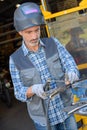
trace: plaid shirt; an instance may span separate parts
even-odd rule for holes
[[[33,52],[28,50],[24,44],[23,42],[22,47],[25,57],[27,54],[29,58],[34,65],[37,70],[39,71],[42,83],[44,84],[47,80],[48,78],[52,79],[51,86],[51,88],[56,88],[56,84],[50,72],[49,73],[49,69],[47,65],[46,60],[44,48],[45,46],[40,39],[40,46],[37,52]],[[50,102],[48,113],[49,120],[51,125],[52,125],[62,122],[67,118],[67,114],[66,113],[62,111],[63,107],[63,104],[61,100],[59,95],[58,95],[54,97]],[[19,72],[16,67],[13,60],[12,59],[11,57],[10,59],[10,71],[14,86],[15,95],[17,99],[22,101],[25,102],[25,101],[27,102],[26,92],[28,88],[24,86],[23,85],[20,79],[20,75]],[[72,57],[71,56],[64,47],[64,46],[61,45],[58,40],[54,38],[55,42],[56,43],[59,54],[59,56],[61,60],[62,67],[65,72],[72,71],[76,72],[77,73],[78,73],[76,65]]]

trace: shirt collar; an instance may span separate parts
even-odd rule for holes
[[[28,55],[30,51],[26,46],[23,40],[22,43],[22,48],[24,55],[24,56]],[[45,45],[40,38],[40,47],[45,47]]]

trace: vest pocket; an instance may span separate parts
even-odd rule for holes
[[[21,79],[24,85],[28,87],[32,85],[33,84],[33,80],[35,73],[34,74],[34,69],[25,69],[27,70],[22,70],[21,73]]]
[[[44,112],[43,102],[41,98],[40,98],[35,95],[32,97],[32,101],[28,102],[27,104],[28,110],[30,114],[31,118],[33,116],[44,116],[45,115]]]
[[[48,64],[49,64],[50,71],[52,75],[58,79],[61,79],[63,76],[64,75],[62,69],[60,60],[57,54],[50,59]]]

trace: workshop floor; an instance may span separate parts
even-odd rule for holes
[[[12,96],[12,107],[10,108],[7,107],[5,103],[0,100],[0,130],[35,130],[32,122],[28,115],[27,108],[26,109],[26,104],[18,101],[13,97],[15,96]]]

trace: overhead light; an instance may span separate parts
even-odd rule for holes
[[[17,9],[20,5],[21,4],[16,4]]]
[[[0,0],[2,2],[5,0]]]

